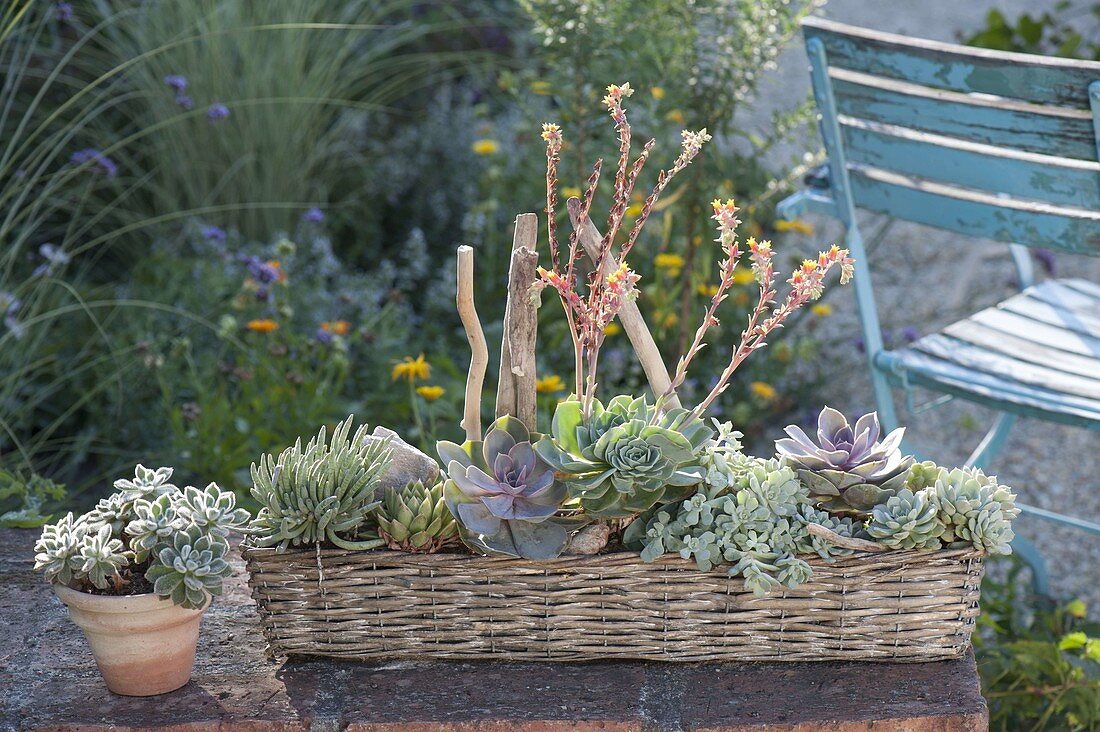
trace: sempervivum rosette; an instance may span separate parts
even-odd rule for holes
[[[903,456],[899,448],[905,428],[898,428],[879,441],[880,427],[877,414],[873,412],[863,415],[852,426],[838,410],[826,407],[819,413],[816,444],[801,428],[792,425],[785,428],[788,437],[775,442],[777,454],[794,468],[814,499],[826,510],[835,513],[865,515],[876,505],[883,503],[904,487],[908,471],[914,460],[911,456]]]

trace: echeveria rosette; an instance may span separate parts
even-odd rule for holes
[[[229,546],[220,538],[205,533],[194,526],[187,531],[176,533],[170,545],[162,547],[156,555],[156,560],[144,575],[152,584],[156,595],[169,599],[184,608],[196,609],[204,607],[210,598],[222,594],[223,580],[231,574],[231,568],[224,558]]]
[[[670,409],[658,416],[644,398],[617,396],[605,406],[595,399],[590,419],[584,419],[580,402],[571,399],[559,403],[553,419],[552,436],[543,437],[535,446],[539,456],[552,466],[567,487],[570,497],[577,499],[587,515],[604,518],[624,518],[646,511],[656,505],[684,498],[704,479],[705,471],[697,455],[714,433],[704,422],[683,409]]]
[[[462,540],[474,550],[532,559],[546,559],[558,556],[565,547],[571,530],[579,525],[576,520],[555,516],[566,496],[565,486],[556,482],[553,468],[538,457],[532,444],[532,435],[523,423],[513,417],[505,416],[495,421],[482,441],[468,441],[462,445],[441,440],[436,447],[441,460],[447,467],[448,478],[444,487],[444,500],[457,522]]]
[[[876,412],[862,415],[853,425],[837,410],[825,406],[819,414],[816,444],[800,427],[792,425],[786,428],[787,438],[775,441],[777,454],[796,471],[822,509],[835,513],[865,516],[876,506],[885,502],[903,488],[914,458],[901,455],[900,446],[905,428],[897,428],[879,441],[881,430]]]

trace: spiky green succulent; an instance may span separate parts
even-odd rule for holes
[[[1020,512],[1015,503],[1015,496],[1007,486],[1000,485],[995,478],[975,469],[958,468],[951,470],[941,469],[932,485],[927,489],[931,502],[937,510],[938,518],[945,528],[943,541],[951,547],[969,546],[993,554],[1007,554],[1011,553],[1010,542],[1015,538],[1011,523]]]
[[[566,496],[565,486],[555,481],[554,470],[538,457],[532,443],[533,436],[523,423],[514,417],[504,416],[495,421],[482,441],[468,441],[462,445],[440,440],[436,447],[441,460],[447,467],[448,478],[444,487],[445,503],[457,522],[463,542],[476,551],[533,559],[546,559],[558,556],[565,548],[571,531],[581,525],[576,520],[556,516]]]
[[[443,499],[444,482],[427,487],[421,481],[414,481],[401,488],[387,488],[381,504],[374,513],[378,534],[390,548],[416,553],[434,553],[459,540],[458,527]]]
[[[863,415],[852,426],[839,411],[824,407],[818,417],[817,442],[813,441],[800,427],[793,425],[786,427],[787,438],[775,441],[777,454],[798,472],[799,477],[808,487],[811,495],[825,511],[864,517],[877,505],[884,502],[903,488],[914,459],[910,456],[903,456],[899,448],[905,428],[896,429],[880,441],[880,428],[877,416],[874,412]]]
[[[388,440],[371,439],[367,425],[361,425],[350,438],[353,417],[349,416],[334,429],[330,439],[325,427],[303,446],[300,439],[277,456],[269,454],[251,466],[253,485],[251,494],[262,507],[251,525],[255,543],[262,547],[274,546],[279,553],[291,546],[312,545],[327,542],[344,549],[361,550],[375,548],[384,544],[381,539],[356,540],[357,536],[369,526],[372,511],[380,504],[373,498],[376,484],[388,466],[390,457]]]
[[[938,517],[936,507],[930,500],[926,490],[915,493],[904,487],[884,503],[874,507],[870,521],[867,526],[867,533],[880,543],[892,549],[907,550],[913,549],[928,550],[940,548],[942,544],[941,539],[945,529]]]
[[[156,563],[149,568],[145,575],[146,579],[153,583],[155,594],[169,598],[176,604],[186,608],[202,608],[210,598],[221,594],[224,579],[231,574],[231,568],[224,558],[229,546],[218,537],[212,536],[194,526],[186,531],[175,533],[170,544],[159,549]]]
[[[617,395],[605,406],[596,399],[590,416],[586,419],[579,401],[572,399],[559,403],[554,414],[551,436],[544,436],[535,446],[539,456],[557,471],[572,498],[578,499],[587,515],[608,518],[623,518],[645,511],[654,506],[690,495],[706,474],[696,454],[714,433],[706,424],[683,409],[671,409],[659,414],[643,399]]]

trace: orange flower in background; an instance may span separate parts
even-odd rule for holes
[[[445,388],[435,385],[424,385],[416,388],[416,393],[429,402],[433,402],[442,396],[445,392]]]
[[[750,385],[750,389],[754,395],[765,401],[771,401],[778,395],[774,387],[762,381],[755,381]]]
[[[391,372],[392,380],[404,380],[411,383],[418,380],[425,380],[431,377],[431,368],[430,363],[426,362],[424,354],[422,353],[415,359],[407,355],[402,362],[395,364]]]
[[[246,325],[246,329],[256,332],[265,333],[269,333],[277,330],[279,326],[277,322],[271,319],[256,319],[248,321]]]
[[[550,375],[536,380],[536,393],[552,393],[564,391],[565,385],[560,376],[556,375]]]
[[[287,279],[286,273],[281,268],[280,262],[277,260],[268,260],[267,265],[278,272],[277,281],[281,283],[286,283]]]
[[[321,329],[326,332],[329,332],[335,335],[346,336],[350,329],[350,325],[349,321],[339,320],[337,321],[327,321],[321,323]]]

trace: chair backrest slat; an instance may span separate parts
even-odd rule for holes
[[[1031,101],[1035,103],[1088,108],[1087,86],[1100,77],[1100,63],[973,48],[880,32],[846,25],[818,18],[808,18],[802,23],[806,38],[821,38],[832,66],[949,91],[984,94]]]
[[[1090,210],[1100,210],[1100,186],[1096,183],[1100,172],[1100,163],[1016,152],[1002,148],[968,142],[898,127],[891,127],[852,118],[841,120],[844,143],[851,163],[891,170],[910,176],[933,179],[938,177],[953,181],[962,186],[986,191],[995,190],[1013,197],[1028,198]]]
[[[1100,253],[1100,211],[1069,209],[1048,204],[1013,202],[1016,207],[1009,207],[995,196],[906,177],[872,168],[863,168],[853,165],[849,171],[852,195],[860,207],[903,219],[972,236],[1093,255]]]
[[[830,161],[846,160],[851,199],[847,198],[840,175],[832,175],[836,194],[852,205],[960,233],[1031,246],[1100,255],[1100,169],[1097,113],[1090,105],[1089,83],[1100,81],[1100,63],[996,52],[902,37],[810,18],[803,25],[814,73],[817,102],[835,133],[826,138]]]

